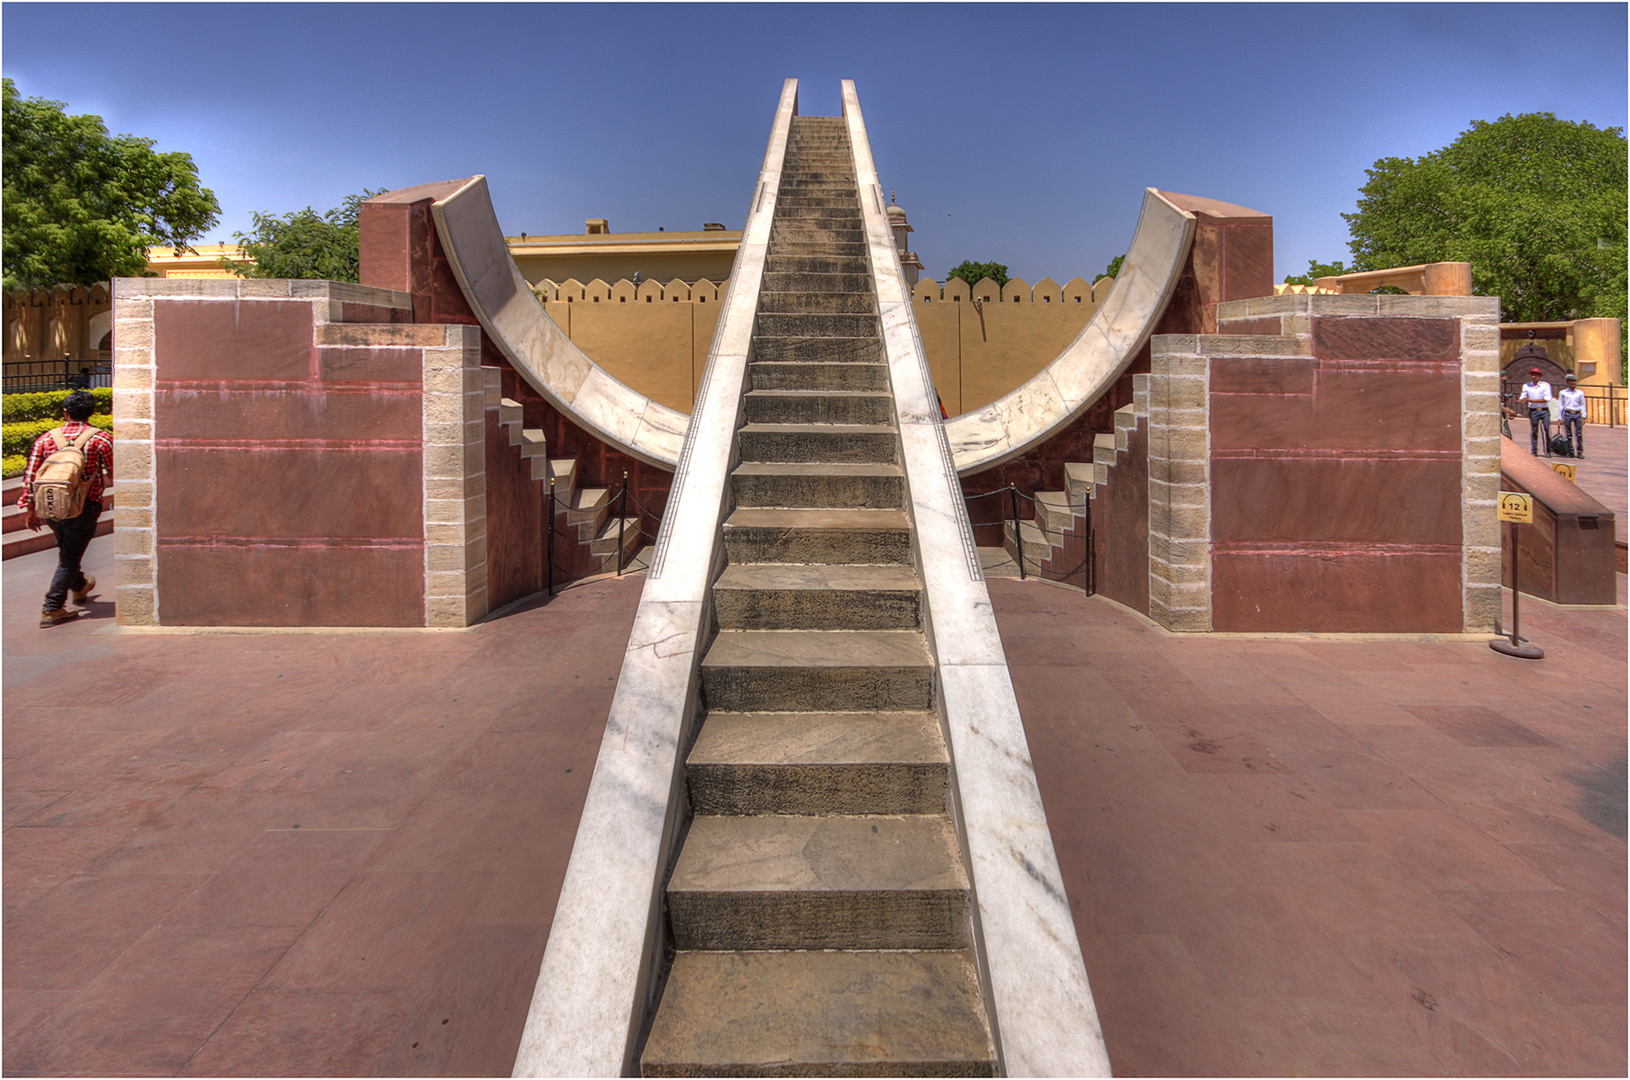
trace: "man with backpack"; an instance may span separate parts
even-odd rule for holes
[[[81,611],[64,607],[70,593],[75,604],[82,605],[95,588],[95,579],[83,573],[80,565],[85,551],[95,534],[105,492],[113,478],[112,437],[87,423],[97,407],[92,394],[75,390],[63,401],[65,423],[37,437],[31,450],[19,505],[26,511],[25,526],[36,531],[44,524],[55,533],[60,560],[42,608],[40,625],[47,628],[76,618]]]

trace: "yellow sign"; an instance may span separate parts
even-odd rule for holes
[[[1500,491],[1498,502],[1498,520],[1519,523],[1532,523],[1532,499],[1529,494],[1523,493]]]
[[[1553,470],[1564,478],[1571,482],[1575,482],[1576,469],[1576,465],[1570,462],[1553,462],[1552,466]]]

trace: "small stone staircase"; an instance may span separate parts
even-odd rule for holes
[[[1088,550],[1091,505],[1101,485],[1106,484],[1120,454],[1127,452],[1132,431],[1136,428],[1137,420],[1134,406],[1129,404],[1114,412],[1115,432],[1095,434],[1092,464],[1070,462],[1063,465],[1065,489],[1035,492],[1032,519],[1019,521],[1016,533],[1012,520],[1004,524],[1003,548],[1010,562],[986,566],[988,576],[1015,576],[1020,543],[1027,573],[1080,585]]]
[[[36,533],[25,528],[25,512],[17,504],[24,487],[23,477],[15,477],[4,481],[0,489],[0,497],[3,501],[3,513],[0,517],[0,525],[3,529],[3,558],[8,559],[55,547],[55,534],[45,527]],[[104,508],[97,522],[96,536],[110,535],[114,528],[114,489],[110,487],[103,495]]]
[[[704,719],[686,762],[691,822],[667,884],[667,907],[676,951],[642,1056],[644,1075],[993,1075],[997,1061],[972,948],[969,880],[949,808],[949,762],[935,703],[934,669],[922,628],[921,581],[914,566],[898,440],[845,122],[836,118],[794,118],[770,239],[732,482],[734,508],[723,523],[727,565],[712,588],[717,633],[701,664]]]
[[[524,426],[523,405],[503,396],[495,382],[487,388],[489,403],[497,402],[499,424],[508,432],[509,445],[519,448],[521,459],[531,461],[531,479],[547,484],[552,479],[555,496],[555,531],[576,544],[579,551],[557,550],[554,554],[557,565],[570,576],[584,576],[618,568],[619,520],[614,516],[613,493],[609,488],[578,488],[576,458],[548,458],[545,431]],[[631,516],[622,520],[623,568],[633,565],[640,548],[639,517]]]

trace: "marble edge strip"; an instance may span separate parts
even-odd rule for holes
[[[663,430],[684,430],[688,416],[653,401],[610,375],[579,349],[549,316],[514,263],[497,220],[485,176],[477,175],[453,192],[430,205],[444,252],[467,302],[495,344],[520,375],[550,403],[605,442],[661,469],[672,470],[678,465],[671,440],[660,435]],[[641,423],[647,417],[659,423]]]
[[[910,512],[928,609],[925,629],[935,658],[953,765],[954,790],[976,903],[976,938],[993,1008],[992,1029],[1004,1075],[1108,1076],[1110,1066],[984,578],[967,573],[960,549],[973,542],[959,483],[939,448],[943,427],[921,355],[910,298],[880,198],[881,194],[854,83],[843,81],[843,111],[848,123],[901,440]]]
[[[1194,237],[1196,218],[1173,204],[1153,188],[1147,188],[1125,262],[1109,293],[1078,336],[1041,372],[993,403],[954,418],[945,425],[959,474],[968,475],[998,465],[1052,436],[1093,404],[1123,373],[1149,336],[1173,295]]]
[[[654,566],[644,585],[513,1069],[513,1076],[624,1076],[637,1069],[636,1047],[651,998],[660,928],[663,879],[674,839],[682,773],[679,752],[695,694],[700,648],[705,641],[707,597],[726,507],[732,442],[736,428],[782,158],[796,102],[796,80],[786,80],[697,405],[696,422],[688,426],[659,540],[666,572]]]

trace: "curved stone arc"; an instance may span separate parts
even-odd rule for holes
[[[980,472],[1017,456],[1060,431],[1100,398],[1119,378],[1148,339],[1176,289],[1195,235],[1196,219],[1151,187],[1147,189],[1128,253],[1108,296],[1073,342],[1040,373],[996,401],[946,422],[946,430],[959,476]]]
[[[431,209],[443,250],[469,306],[494,344],[527,383],[566,416],[610,445],[659,468],[674,471],[690,416],[655,402],[614,378],[577,347],[548,315],[515,264],[495,214],[485,177],[479,174],[432,204]]]

